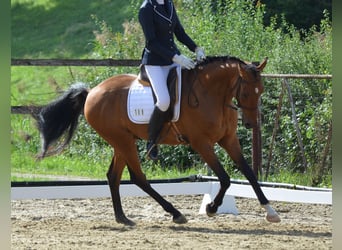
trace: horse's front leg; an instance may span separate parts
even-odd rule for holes
[[[219,161],[214,151],[214,150],[213,146],[204,144],[205,143],[201,142],[196,144],[192,144],[193,149],[195,150],[201,155],[203,159],[214,172],[218,178],[220,182],[220,189],[218,193],[214,199],[211,203],[207,205],[206,210],[207,215],[210,216],[214,216],[216,213],[218,208],[222,203],[226,192],[230,185],[230,178]]]
[[[251,168],[246,161],[245,159],[241,154],[240,158],[241,157],[237,164],[239,167],[241,171],[248,180],[252,186],[257,196],[262,207],[265,209],[266,213],[266,220],[270,222],[280,222],[280,218],[277,212],[273,209],[268,200],[265,196],[260,186],[254,173]]]
[[[270,222],[280,222],[280,218],[276,211],[272,208],[268,200],[264,194],[260,186],[254,173],[242,154],[241,147],[238,139],[236,135],[232,137],[226,137],[222,139],[218,144],[223,147],[227,152],[247,179],[252,186],[261,205],[265,209],[266,213],[266,219]]]

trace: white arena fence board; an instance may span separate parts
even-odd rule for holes
[[[11,187],[11,200],[30,199],[62,199],[85,198],[89,198],[110,197],[109,185],[77,185],[73,186],[50,186],[28,187]],[[262,189],[269,200],[291,202],[325,204],[332,204],[332,191],[325,189],[320,190],[316,188],[314,191],[302,190],[297,190],[281,188],[266,187],[262,187]],[[219,188],[219,182],[213,181],[209,182],[197,182],[175,183],[157,183],[151,184],[154,189],[162,195],[194,195],[205,194],[216,195]],[[238,197],[257,198],[251,186],[244,184],[236,184],[232,183],[226,194],[227,195]],[[120,184],[120,193],[122,197],[133,196],[146,196],[147,194],[134,184]]]
[[[11,187],[11,196],[12,200],[25,199],[58,199],[89,198],[95,198],[110,197],[109,185],[82,185],[78,186],[52,186],[30,187]],[[151,184],[153,188],[162,195],[186,195],[203,194],[207,193],[209,189],[208,186],[209,183],[198,182],[196,183],[175,183],[155,184]],[[134,184],[122,184],[120,187],[120,193],[122,197],[141,196],[147,196],[147,194]]]
[[[316,191],[294,190],[281,188],[261,187],[266,197],[270,200],[276,201],[291,202],[305,203],[326,204],[332,204],[332,192],[322,191]],[[231,185],[226,194],[238,197],[253,198],[257,198],[251,186],[235,184],[231,184]],[[217,185],[220,183],[213,183],[213,185]]]

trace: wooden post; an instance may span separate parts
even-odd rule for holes
[[[292,113],[292,118],[295,128],[297,136],[298,145],[299,145],[302,157],[302,162],[305,172],[307,169],[307,162],[304,149],[302,137],[300,131],[299,125],[297,119],[296,120],[296,115],[295,108],[291,91],[290,86],[286,78],[284,78],[284,83],[287,88],[288,91],[288,95],[291,107]]]
[[[322,158],[320,164],[315,167],[314,172],[312,179],[312,183],[310,183],[314,186],[316,186],[322,182],[322,178],[324,174],[324,171],[326,167],[326,160],[328,156],[330,148],[331,148],[332,132],[332,121],[329,122],[329,127],[328,132],[327,141],[323,151]]]
[[[269,179],[268,178],[270,166],[273,156],[273,148],[276,135],[279,124],[280,115],[283,99],[284,94],[285,90],[285,87],[282,83],[282,87],[279,99],[276,116],[274,124],[274,126],[272,134],[272,138],[270,146],[268,158],[268,162],[266,168],[265,180]]]

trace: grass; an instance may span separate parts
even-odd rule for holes
[[[122,22],[130,20],[133,14],[129,10],[129,1],[111,0],[94,1],[86,0],[65,1],[43,0],[11,0],[12,50],[12,58],[89,58],[94,47],[93,41],[95,37],[96,25],[91,15],[96,15],[98,20],[102,20],[109,24],[114,32],[123,32]],[[90,71],[99,71],[99,76],[104,69],[100,68],[94,69],[78,67],[18,67],[11,67],[11,105],[26,105],[33,104],[38,105],[46,103],[55,97],[59,91],[66,89],[70,84],[80,80]]]
[[[105,160],[94,164],[88,157],[75,156],[71,158],[67,158],[63,155],[56,156],[39,161],[35,161],[33,157],[27,156],[23,157],[15,154],[11,156],[13,160],[12,174],[11,181],[15,181],[19,178],[24,181],[31,181],[39,179],[44,181],[43,175],[46,175],[48,180],[52,180],[51,175],[55,175],[56,177],[65,176],[67,179],[71,177],[78,178],[83,177],[91,179],[106,179],[106,173],[108,169],[111,158],[110,156]],[[169,179],[189,176],[202,173],[205,174],[207,170],[203,167],[196,167],[181,171],[176,167],[165,169],[156,164],[156,165],[147,164],[142,166],[143,170],[148,179]],[[122,180],[129,180],[130,178],[128,170],[126,168],[123,173]],[[16,173],[25,174],[29,174],[32,176],[18,177]],[[21,167],[23,166],[29,166],[27,167]]]
[[[122,24],[125,20],[129,20],[133,14],[129,10],[129,1],[111,0],[94,1],[90,0],[56,1],[54,0],[11,0],[12,28],[12,58],[82,58],[88,56],[94,47],[92,43],[94,36],[95,25],[90,15],[96,15],[99,20],[103,20],[110,24],[113,30],[119,32],[123,30]]]
[[[12,66],[11,71],[11,105],[41,105],[45,104],[55,98],[58,91],[66,88],[67,84],[71,82],[72,80],[67,68],[63,67],[22,67]]]

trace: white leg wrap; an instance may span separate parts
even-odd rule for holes
[[[281,221],[281,220],[277,212],[268,204],[264,205],[261,206],[265,209],[266,213],[266,220],[270,222],[276,223]]]

